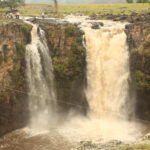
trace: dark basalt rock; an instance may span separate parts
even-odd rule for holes
[[[150,120],[150,66],[150,22],[140,22],[138,23],[130,24],[126,26],[127,41],[129,46],[130,56],[130,66],[132,81],[132,83],[134,86],[135,91],[136,95],[136,112],[137,116],[145,120]],[[132,90],[133,92],[133,87]]]
[[[92,27],[90,28],[95,29],[100,29],[100,26],[104,26],[104,24],[99,22],[100,23],[96,22],[94,23],[92,23]]]
[[[25,67],[26,69],[25,62],[25,48],[26,44],[31,42],[31,37],[30,32],[32,28],[33,27],[20,21],[14,22],[15,21],[11,22],[7,23],[9,24],[1,25],[0,28],[0,52],[1,50],[0,57],[0,136],[15,129],[24,127],[26,125],[28,117],[28,103],[26,99],[27,97],[27,84],[25,78]],[[17,91],[22,91],[22,94],[21,92]]]
[[[108,14],[100,15],[102,14],[92,15],[91,18],[93,20],[103,20],[101,19],[107,20],[120,21],[133,23],[146,22],[150,22],[150,15],[149,11],[148,13],[140,13],[142,14],[134,13],[134,12],[129,15],[123,14],[118,15]]]

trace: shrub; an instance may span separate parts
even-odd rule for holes
[[[23,55],[24,57],[25,51],[26,49],[24,44],[22,43],[16,43],[16,53],[18,58],[22,57]]]
[[[1,66],[4,60],[4,57],[1,51],[0,53],[0,64]]]
[[[145,42],[143,45],[144,49],[150,48],[150,42]]]
[[[73,26],[68,26],[65,30],[66,36],[71,37],[75,35],[76,31],[75,27]]]

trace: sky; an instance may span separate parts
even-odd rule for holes
[[[89,3],[93,3],[97,4],[101,3],[105,4],[103,3],[125,3],[126,0],[58,0],[59,3],[64,4],[80,4],[84,3],[82,4]],[[53,2],[54,1],[50,0],[26,0],[27,3],[41,3],[46,4],[44,3],[49,4]]]

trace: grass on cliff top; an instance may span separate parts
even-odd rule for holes
[[[141,145],[127,146],[121,147],[116,150],[150,150],[150,144],[144,144],[146,145]]]
[[[89,4],[85,5],[60,5],[60,12],[65,13],[78,13],[82,12],[86,14],[115,14],[113,15],[122,14],[130,14],[134,12],[141,13],[145,12],[150,11],[150,4]]]
[[[59,12],[58,16],[62,16],[62,14],[78,13],[87,15],[98,14],[116,14],[114,15],[121,14],[126,14],[128,15],[134,12],[139,13],[149,12],[150,10],[150,4],[144,3],[146,4],[134,3],[132,4],[88,4],[64,5],[59,5]],[[44,12],[48,12],[48,15],[52,16],[56,14],[53,13],[53,7],[52,5],[44,4],[28,4],[20,8],[19,9],[22,15],[29,16],[39,16],[44,10]],[[3,11],[8,9],[0,9],[0,11]]]

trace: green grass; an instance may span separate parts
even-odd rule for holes
[[[148,10],[149,7],[150,9],[150,4],[89,4],[85,5],[60,5],[59,7],[60,9],[58,10],[62,13],[83,13],[92,15],[93,14],[109,14],[107,13],[112,14],[131,14],[133,12],[141,13],[149,11]]]
[[[127,146],[121,147],[116,150],[150,150],[150,144],[144,144],[146,145],[141,145]]]
[[[59,5],[59,12],[57,15],[52,11],[54,10],[52,5],[44,4],[28,4],[24,6],[19,8],[20,11],[22,15],[27,16],[39,16],[43,11],[49,13],[46,15],[51,16],[62,17],[63,14],[67,14],[74,13],[90,15],[97,14],[115,14],[113,15],[122,14],[126,14],[128,15],[132,13],[133,12],[140,13],[149,12],[150,10],[150,4],[144,3],[146,4],[140,4],[134,3],[132,4],[88,4],[66,5]],[[0,9],[0,11],[5,11],[8,9]]]

